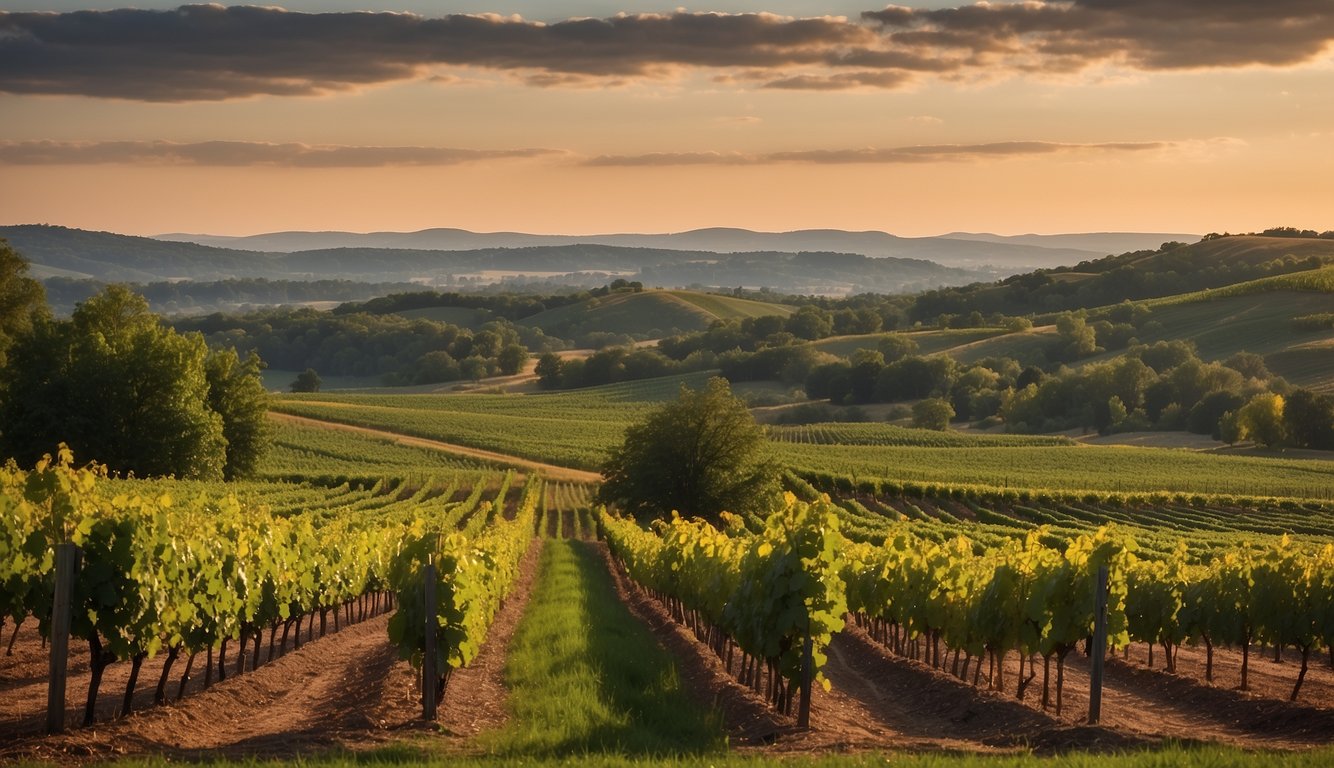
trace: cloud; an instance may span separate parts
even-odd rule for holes
[[[0,141],[0,165],[88,165],[113,164],[236,167],[363,168],[398,166],[444,166],[489,160],[532,158],[563,154],[558,150],[539,149],[487,150],[406,146],[390,147],[223,141],[180,143],[160,141],[61,142],[50,141]]]
[[[170,11],[133,10],[0,14],[0,89],[11,93],[70,94],[152,101],[216,100],[257,95],[317,95],[366,85],[427,76],[433,66],[462,66],[515,72],[540,86],[580,83],[586,78],[624,78],[666,74],[680,67],[779,67],[823,64],[840,48],[874,45],[879,36],[871,27],[832,17],[794,19],[767,14],[686,13],[622,15],[606,19],[578,19],[548,24],[492,15],[452,15],[436,18],[390,13],[295,13],[276,8],[194,5]]]
[[[917,163],[971,161],[992,158],[1061,154],[1132,153],[1159,151],[1174,148],[1176,144],[1169,142],[1068,143],[1033,141],[1014,141],[977,144],[922,145],[891,148],[876,148],[792,151],[764,153],[726,153],[716,152],[652,153],[637,155],[603,155],[587,159],[581,164],[596,167],[641,167],[656,166],[814,164],[823,165]]]
[[[628,14],[545,23],[495,15],[449,15],[433,19],[410,14],[361,12],[299,13],[268,7],[184,6],[178,9],[0,13],[0,93],[64,94],[165,102],[231,99],[259,95],[318,95],[407,79],[450,78],[438,70],[462,67],[507,72],[533,87],[576,87],[669,76],[691,69],[712,69],[718,82],[783,90],[897,89],[929,76],[951,79],[1076,73],[1103,65],[1135,71],[1299,65],[1325,56],[1334,37],[1334,4],[1327,0],[1030,0],[1014,3],[986,3],[934,10],[891,6],[851,20],[843,17],[796,18],[760,13],[712,13]]]
[[[1110,62],[1141,70],[1161,70],[1240,67],[1249,65],[1288,66],[1309,62],[1325,54],[1334,38],[1334,4],[1324,0],[1070,0],[1063,2],[1028,1],[1012,3],[987,3],[933,10],[893,7],[861,14],[864,20],[881,25],[885,37],[912,50],[933,50],[946,55],[966,57],[973,66],[1007,65],[1026,71],[1076,71],[1096,63]]]

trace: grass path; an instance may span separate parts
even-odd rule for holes
[[[608,573],[589,543],[553,539],[544,548],[534,595],[509,649],[506,673],[513,715],[507,727],[483,742],[490,753],[510,757],[553,757],[607,753],[619,755],[658,757],[716,752],[725,748],[721,720],[687,697],[673,663],[647,630],[617,599]]]

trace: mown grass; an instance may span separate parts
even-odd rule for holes
[[[1011,755],[984,755],[960,753],[882,753],[770,756],[719,754],[668,758],[619,754],[591,754],[541,758],[530,757],[463,758],[437,756],[422,748],[400,746],[362,753],[326,755],[287,762],[265,761],[229,761],[205,762],[201,765],[261,767],[287,765],[344,768],[380,765],[409,766],[448,766],[452,768],[506,768],[521,766],[559,768],[646,768],[650,766],[669,766],[673,768],[756,768],[781,767],[822,768],[1257,768],[1280,766],[1291,768],[1322,768],[1334,764],[1334,747],[1304,752],[1246,751],[1234,748],[1173,746],[1111,754],[1072,752],[1050,755],[1017,754]],[[144,761],[122,761],[115,764],[128,768],[180,765],[159,759]]]
[[[538,580],[531,602],[510,646],[505,668],[512,717],[506,728],[482,739],[482,747],[496,756],[542,758],[607,753],[622,755],[665,756],[718,752],[726,746],[720,717],[687,697],[672,661],[616,596],[607,573],[591,546],[581,542],[552,540],[544,546]]]

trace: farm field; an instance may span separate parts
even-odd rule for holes
[[[783,465],[798,470],[917,482],[1118,492],[1155,491],[1232,495],[1334,497],[1334,460],[1222,455],[1140,447],[1075,445],[1063,438],[947,433],[906,429],[890,425],[861,424],[773,428],[773,453]],[[623,428],[655,405],[673,397],[681,384],[698,387],[709,375],[702,373],[558,393],[497,395],[381,395],[325,394],[282,397],[274,402],[275,411],[443,441],[578,469],[594,470],[620,440]]]
[[[703,622],[639,578],[612,540],[613,560],[598,535],[614,523],[598,520],[587,484],[539,481],[493,470],[426,466],[377,481],[219,484],[103,479],[109,495],[174,496],[185,509],[203,509],[229,491],[244,509],[266,508],[275,520],[309,521],[319,530],[386,532],[412,552],[420,530],[456,530],[502,569],[509,597],[466,623],[441,706],[442,733],[421,727],[414,670],[397,656],[405,640],[394,613],[362,613],[356,595],[374,581],[344,586],[353,601],[340,622],[317,607],[293,638],[275,644],[267,632],[249,651],[225,656],[227,680],[201,678],[200,666],[215,670],[201,651],[186,682],[165,675],[162,651],[144,661],[134,699],[137,716],[117,718],[133,665],[119,660],[106,668],[94,727],[55,737],[38,736],[46,658],[30,623],[20,628],[13,657],[0,657],[0,731],[13,737],[0,760],[58,760],[71,753],[101,759],[131,755],[122,765],[149,765],[165,759],[302,757],[303,764],[328,765],[373,762],[482,765],[524,763],[734,765],[784,763],[995,766],[1062,765],[1315,765],[1328,756],[1334,716],[1334,671],[1313,662],[1297,705],[1284,702],[1301,659],[1290,648],[1276,665],[1256,647],[1251,663],[1251,694],[1233,692],[1241,655],[1234,647],[1215,649],[1214,686],[1202,682],[1203,650],[1190,642],[1175,649],[1176,675],[1146,665],[1148,645],[1138,641],[1112,662],[1102,727],[1082,727],[1088,671],[1076,654],[1065,664],[1064,713],[1057,716],[1032,694],[1023,702],[905,652],[895,652],[858,624],[831,633],[820,663],[830,689],[814,692],[810,731],[769,706],[757,683],[738,678],[743,656],[720,655]],[[1001,547],[1040,523],[1051,546],[1089,534],[1108,520],[1145,539],[1138,551],[1151,561],[1169,558],[1177,539],[1203,558],[1210,548],[1233,547],[1244,534],[1257,546],[1274,546],[1285,527],[1298,527],[1300,547],[1334,539],[1334,521],[1324,507],[1249,509],[1168,496],[1146,507],[1041,497],[1011,502],[856,495],[829,509],[857,547],[905,533],[942,544],[962,532],[984,547]],[[910,429],[878,435],[866,424],[831,428],[821,439],[912,442]],[[85,651],[72,649],[70,708],[77,707],[91,672]],[[1073,451],[1061,441],[997,436],[976,451],[1030,450],[1033,442]],[[153,706],[155,680],[184,696],[168,706]],[[1009,653],[1001,679],[1021,680],[1019,654]],[[281,618],[259,624],[286,637]],[[376,442],[355,447],[372,454]]]

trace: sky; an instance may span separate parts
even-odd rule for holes
[[[1009,234],[1093,231],[1236,232],[1283,226],[1334,230],[1334,4],[1329,0],[1077,0],[886,6],[842,0],[732,0],[697,6],[608,0],[414,2],[289,0],[283,8],[78,0],[0,0],[0,224],[47,223],[136,234],[183,232],[239,235],[282,230],[406,231],[434,227],[550,233],[668,232],[720,225],[774,231],[810,228],[881,230],[911,237],[963,231]]]

